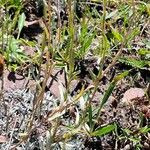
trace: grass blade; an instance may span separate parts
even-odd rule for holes
[[[113,81],[111,82],[106,92],[105,93],[99,108],[96,118],[97,119],[100,114],[100,112],[104,105],[108,100],[108,99],[112,92],[114,88],[118,81],[122,79],[126,76],[128,75],[129,71],[126,71],[121,74],[115,77]]]
[[[20,34],[25,22],[25,20],[26,18],[24,13],[22,13],[19,17],[18,23],[18,27],[19,31],[18,34],[17,39],[19,39]]]
[[[93,132],[92,133],[91,135],[94,136],[102,136],[107,134],[110,133],[110,132],[115,130],[116,126],[115,124],[110,124],[112,125],[108,125],[100,128]]]

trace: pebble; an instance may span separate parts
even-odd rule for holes
[[[144,148],[146,149],[150,149],[150,145],[146,142],[144,142]]]
[[[130,150],[130,145],[128,144],[121,150]]]

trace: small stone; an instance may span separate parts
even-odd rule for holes
[[[139,104],[139,105],[143,102],[142,98],[143,99],[145,95],[145,91],[143,89],[139,88],[131,88],[125,92],[123,96],[123,100],[122,98],[123,102],[123,103],[130,104]]]
[[[128,144],[122,149],[125,150],[130,150],[130,145]]]
[[[146,142],[144,142],[144,147],[145,149],[149,149],[150,147],[150,145]]]
[[[0,135],[0,143],[6,143],[8,140],[6,136]]]

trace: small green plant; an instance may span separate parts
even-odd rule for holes
[[[136,149],[139,150],[142,148],[143,148],[142,143],[142,141],[143,143],[142,138],[148,136],[146,135],[150,133],[149,132],[150,128],[147,126],[143,126],[145,127],[138,127],[140,128],[136,130],[138,131],[131,131],[131,130],[127,128],[121,129],[122,130],[122,134],[117,137],[118,141],[126,140],[127,142],[129,141],[133,144],[130,144],[131,147]]]
[[[2,39],[0,44],[2,45],[1,49],[1,53],[6,53],[3,55],[7,57],[6,58],[9,64],[9,60],[12,61],[21,61],[17,59],[22,56],[19,56],[19,54],[21,51],[17,45],[18,45],[19,41],[18,41],[20,34],[21,31],[24,25],[25,20],[25,16],[23,12],[21,15],[19,15],[22,7],[21,3],[23,3],[19,0],[10,0],[8,1],[1,1],[1,6],[3,6],[1,11],[5,11],[4,12],[6,15],[3,14],[0,19],[2,23],[1,30],[0,38]],[[16,26],[17,25],[18,30],[19,30],[17,39],[15,39],[13,35],[12,36],[14,29],[15,31]],[[14,56],[9,56],[12,55]],[[16,60],[15,58],[16,56]],[[12,53],[14,54],[11,54]],[[12,58],[9,58],[10,57]]]

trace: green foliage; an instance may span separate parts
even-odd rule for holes
[[[129,71],[126,71],[121,74],[116,76],[111,83],[110,83],[108,88],[104,94],[104,95],[100,103],[98,111],[96,115],[96,121],[100,115],[101,111],[101,110],[108,100],[113,91],[113,90],[118,82],[119,81],[121,80],[129,74]]]
[[[124,41],[123,40],[123,37],[122,36],[117,30],[112,28],[112,34],[113,34],[115,39],[116,39],[120,42]]]
[[[25,63],[28,59],[28,58],[24,53],[22,49],[21,49],[19,45],[20,41],[15,39],[14,37],[10,36],[8,39],[8,46],[5,52],[4,53],[5,59],[7,60],[8,64],[15,63],[19,65],[20,64]]]
[[[20,40],[19,37],[24,25],[25,19],[25,15],[24,13],[20,14],[20,12],[23,6],[23,2],[20,0],[11,0],[5,1],[1,0],[1,5],[3,6],[2,10],[5,6],[5,14],[7,14],[0,17],[1,21],[3,21],[2,28],[1,26],[2,33],[0,36],[1,36],[2,40],[2,44],[0,40],[0,44],[3,45],[2,50],[1,48],[1,53],[3,53],[5,59],[8,65],[8,67],[14,70],[16,70],[17,67],[24,63],[29,61],[29,58],[25,55],[21,46],[25,46],[24,45]],[[13,36],[13,32],[18,29],[18,32],[17,39]],[[18,25],[17,28],[16,30],[16,25]]]
[[[116,125],[114,124],[110,124],[112,125],[107,125],[103,127],[97,129],[92,133],[90,134],[93,136],[100,136],[100,137],[105,135],[108,134],[116,129]]]
[[[133,67],[134,68],[142,69],[146,69],[146,67],[150,66],[150,61],[144,60],[137,60],[133,58],[125,57],[123,57],[118,60],[122,63],[126,63],[125,64]]]
[[[92,28],[89,32],[88,29],[87,23],[82,23],[82,27],[80,32],[79,32],[80,34],[76,36],[79,36],[79,43],[80,47],[76,50],[77,58],[83,59],[84,57],[88,52],[89,48],[91,45],[95,35],[97,34],[93,31],[93,30]]]
[[[141,59],[145,59],[145,61],[150,59],[150,51],[147,49],[142,48],[142,49],[139,50],[138,53],[141,57]]]
[[[21,7],[22,7],[23,3],[22,0],[6,0],[8,1],[4,0],[1,0],[0,2],[0,6],[4,8],[5,6],[7,9],[8,12],[11,8],[12,9],[16,10]]]
[[[142,146],[141,142],[142,144],[142,137],[140,136],[146,136],[147,133],[149,133],[150,129],[148,126],[143,126],[145,127],[138,127],[140,128],[135,131],[133,131],[127,128],[122,128],[121,131],[122,129],[122,134],[118,136],[118,139],[121,140],[125,139],[130,141],[132,144],[133,142],[133,144],[135,148],[140,150],[143,146]]]
[[[23,28],[25,22],[25,18],[26,18],[24,13],[23,13],[19,16],[18,25],[18,30],[19,28],[17,39],[19,39],[20,34]]]

